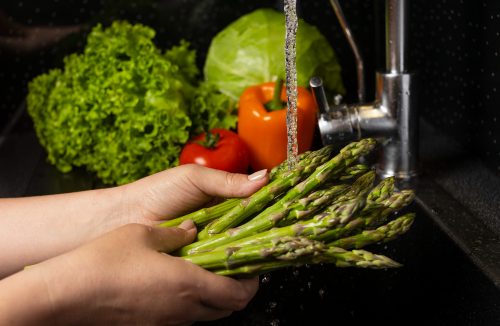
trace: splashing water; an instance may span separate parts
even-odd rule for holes
[[[297,161],[298,152],[297,131],[297,84],[296,61],[296,35],[298,27],[298,22],[296,10],[296,0],[284,0],[285,24],[286,28],[285,39],[285,57],[286,79],[286,89],[288,106],[286,115],[287,133],[287,160],[289,170],[293,169]]]

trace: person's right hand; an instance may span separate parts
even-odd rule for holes
[[[175,250],[193,241],[197,232],[191,221],[186,221],[178,228],[160,228],[136,224],[130,224],[114,230],[87,244],[67,253],[31,267],[23,272],[37,273],[43,276],[47,285],[47,295],[58,318],[50,324],[65,324],[104,325],[117,324],[166,325],[186,325],[194,322],[218,319],[229,315],[234,311],[243,309],[255,294],[258,288],[258,278],[238,280],[216,275],[180,258],[164,254]]]

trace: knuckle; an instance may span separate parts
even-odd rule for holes
[[[225,181],[226,185],[231,186],[235,185],[237,182],[236,174],[226,172],[225,175]]]
[[[152,227],[136,223],[132,223],[124,226],[125,232],[131,235],[142,236],[147,234],[151,232],[152,231]]]
[[[183,165],[178,166],[174,169],[177,169],[177,172],[183,175],[189,176],[196,172],[199,166],[200,165],[194,164],[185,164]]]

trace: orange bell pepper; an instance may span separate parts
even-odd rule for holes
[[[273,98],[275,86],[274,81],[246,88],[239,99],[238,124],[237,131],[239,136],[247,145],[250,151],[250,165],[253,170],[270,169],[284,161],[287,157],[286,100],[287,100],[285,87],[281,87],[281,100],[284,105],[279,109],[270,111],[265,107]],[[311,92],[302,87],[298,87],[297,112],[297,137],[299,154],[311,148],[315,128],[317,121],[317,107]]]

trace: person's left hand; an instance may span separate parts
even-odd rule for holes
[[[123,186],[117,188],[124,192],[127,213],[123,215],[130,217],[129,222],[153,225],[159,221],[175,218],[199,208],[218,198],[239,197],[247,197],[263,186],[269,180],[266,170],[258,171],[251,175],[229,173],[224,171],[212,169],[193,164],[188,164],[166,170]]]
[[[64,254],[35,265],[0,282],[0,325],[116,325],[120,324],[141,325],[188,325],[198,321],[207,321],[226,317],[234,311],[243,310],[258,290],[258,278],[239,280],[217,275],[181,258],[166,254],[190,243],[195,237],[196,231],[191,221],[186,221],[178,227],[164,228],[133,224],[129,224],[107,233],[93,241]]]

